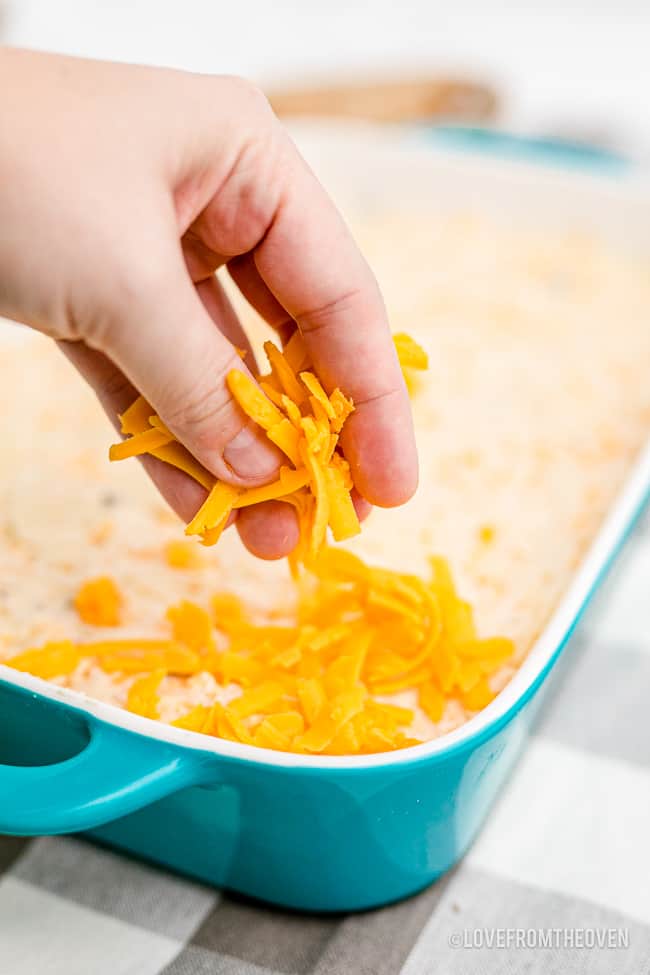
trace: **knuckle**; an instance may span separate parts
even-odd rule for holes
[[[112,403],[116,401],[124,401],[133,396],[133,387],[129,381],[120,370],[111,365],[98,379],[98,387],[97,392],[100,399]]]
[[[225,179],[208,211],[209,235],[216,251],[233,256],[248,253],[263,239],[273,221],[281,196],[284,178],[277,138],[274,132],[270,130],[264,132],[256,131],[254,135],[245,138],[236,160]]]
[[[355,409],[366,406],[390,403],[393,400],[401,400],[405,394],[403,386],[390,385],[384,388],[378,388],[374,390],[367,395],[355,398]]]
[[[268,99],[260,87],[245,77],[235,75],[221,76],[219,81],[227,86],[230,96],[240,108],[247,109],[255,113],[261,118],[267,117],[269,123],[274,116]]]
[[[342,318],[355,313],[364,297],[361,288],[356,287],[347,290],[331,299],[315,307],[307,309],[297,314],[295,318],[301,330],[306,333],[312,333],[327,327],[337,322]]]
[[[108,312],[104,304],[101,310],[96,306],[91,309],[77,308],[70,318],[69,334],[65,337],[74,341],[83,340],[90,348],[103,353],[110,353],[115,348],[120,338],[115,336],[116,329],[121,328],[120,317]]]

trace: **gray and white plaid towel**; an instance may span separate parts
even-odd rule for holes
[[[303,916],[258,905],[180,878],[77,839],[45,838],[30,841],[0,837],[0,975],[367,975],[491,975],[495,973],[538,975],[645,975],[650,972],[650,517],[645,518],[570,646],[571,666],[500,802],[475,846],[457,869],[416,898],[381,910],[356,916]]]

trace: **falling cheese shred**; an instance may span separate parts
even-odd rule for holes
[[[339,388],[328,395],[313,371],[300,333],[296,331],[283,352],[270,341],[264,345],[271,371],[259,379],[259,384],[241,369],[230,370],[226,380],[230,393],[246,416],[266,433],[267,438],[284,453],[290,465],[282,468],[278,481],[260,488],[242,489],[216,481],[174,437],[142,396],[121,416],[122,430],[127,439],[110,447],[109,459],[115,461],[148,453],[186,472],[208,490],[208,498],[185,529],[188,536],[198,536],[204,545],[216,545],[233,510],[269,500],[282,500],[294,506],[299,522],[299,544],[291,559],[293,572],[313,561],[326,541],[328,526],[337,542],[359,534],[360,526],[351,495],[353,485],[349,467],[339,448],[339,433],[355,407]],[[428,360],[425,352],[406,334],[395,335],[395,347],[407,380],[411,369],[426,369]]]

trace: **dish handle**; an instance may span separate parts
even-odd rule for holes
[[[23,836],[67,833],[88,830],[132,812],[185,787],[218,779],[212,757],[187,752],[167,743],[130,734],[108,724],[89,722],[87,743],[77,754],[52,764],[34,766],[0,765],[0,833]]]

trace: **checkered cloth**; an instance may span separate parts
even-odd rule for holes
[[[279,972],[288,975],[426,975],[554,974],[639,975],[650,971],[650,519],[648,515],[629,543],[624,554],[569,647],[571,665],[522,760],[475,846],[455,870],[414,899],[381,910],[352,916],[304,916],[266,907],[180,878],[75,838],[0,839],[0,975],[265,975]],[[627,947],[454,947],[454,938],[478,944],[476,932],[504,929],[626,929]]]

